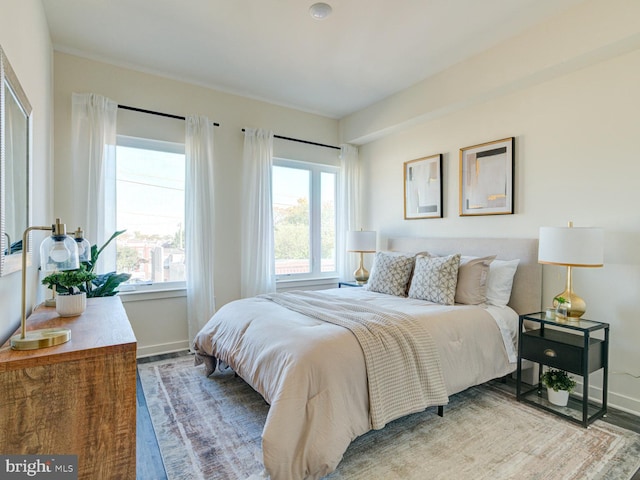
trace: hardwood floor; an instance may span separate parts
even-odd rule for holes
[[[137,480],[167,480],[157,440],[153,428],[139,377],[137,381],[137,469]],[[603,420],[609,423],[640,433],[640,417],[609,407],[608,415]],[[178,353],[138,359],[138,363],[145,363],[157,360],[188,355],[187,351]],[[510,378],[507,383],[500,386],[515,395],[515,383]],[[640,480],[640,468],[634,475],[631,480]]]
[[[157,441],[147,406],[139,375],[137,375],[137,428],[136,455],[137,459],[136,470],[136,476],[137,480],[167,480],[167,476],[165,470]],[[189,354],[187,351],[175,353],[149,357],[138,359],[138,364],[150,362],[163,359],[173,358]]]
[[[167,478],[159,448],[153,427],[140,381],[138,375],[137,382],[137,427],[136,450],[137,463],[136,464],[136,478],[139,480],[167,480]]]

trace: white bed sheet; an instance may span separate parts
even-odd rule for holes
[[[519,321],[519,316],[514,310],[507,306],[503,307],[489,305],[484,306],[494,319],[502,335],[503,341],[510,363],[516,364],[517,360],[517,348]]]

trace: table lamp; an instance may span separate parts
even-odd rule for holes
[[[91,246],[87,239],[84,236],[84,232],[82,228],[78,227],[74,234],[74,239],[77,245],[78,249],[79,262],[87,262],[91,261]]]
[[[51,235],[42,242],[40,249],[41,271],[47,272],[78,269],[80,265],[77,245],[73,238],[66,235],[66,226],[56,219],[56,223],[51,226],[35,226],[29,227],[24,231],[23,238],[22,269],[22,284],[21,327],[20,334],[11,337],[11,348],[17,350],[32,350],[61,344],[70,340],[71,334],[70,329],[60,328],[43,329],[26,331],[26,277],[29,233],[34,230],[44,230],[51,231]]]
[[[604,254],[603,239],[603,229],[597,228],[573,227],[573,223],[569,222],[568,227],[540,227],[538,262],[544,264],[567,266],[567,281],[565,290],[554,297],[554,307],[559,303],[555,299],[559,297],[564,298],[567,304],[567,317],[578,319],[586,312],[586,302],[573,291],[572,282],[572,267],[602,267]]]
[[[369,278],[369,273],[364,266],[363,261],[363,253],[375,253],[376,249],[376,231],[361,231],[348,231],[347,240],[346,244],[348,252],[353,252],[360,253],[360,257],[359,268],[354,273],[354,278],[359,285],[366,284]]]

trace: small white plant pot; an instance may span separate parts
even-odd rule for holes
[[[86,292],[82,292],[74,295],[64,294],[66,295],[57,295],[56,300],[56,310],[59,316],[64,317],[76,316],[82,314],[86,308]]]
[[[551,388],[547,388],[548,399],[550,403],[559,406],[567,406],[569,396],[569,392],[565,390],[561,390],[555,391]]]

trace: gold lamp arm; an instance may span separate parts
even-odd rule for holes
[[[26,339],[26,280],[27,258],[29,250],[28,241],[29,233],[34,230],[52,231],[52,226],[31,226],[24,231],[22,241],[23,248],[22,257],[22,293],[21,316],[21,332],[20,339]]]

